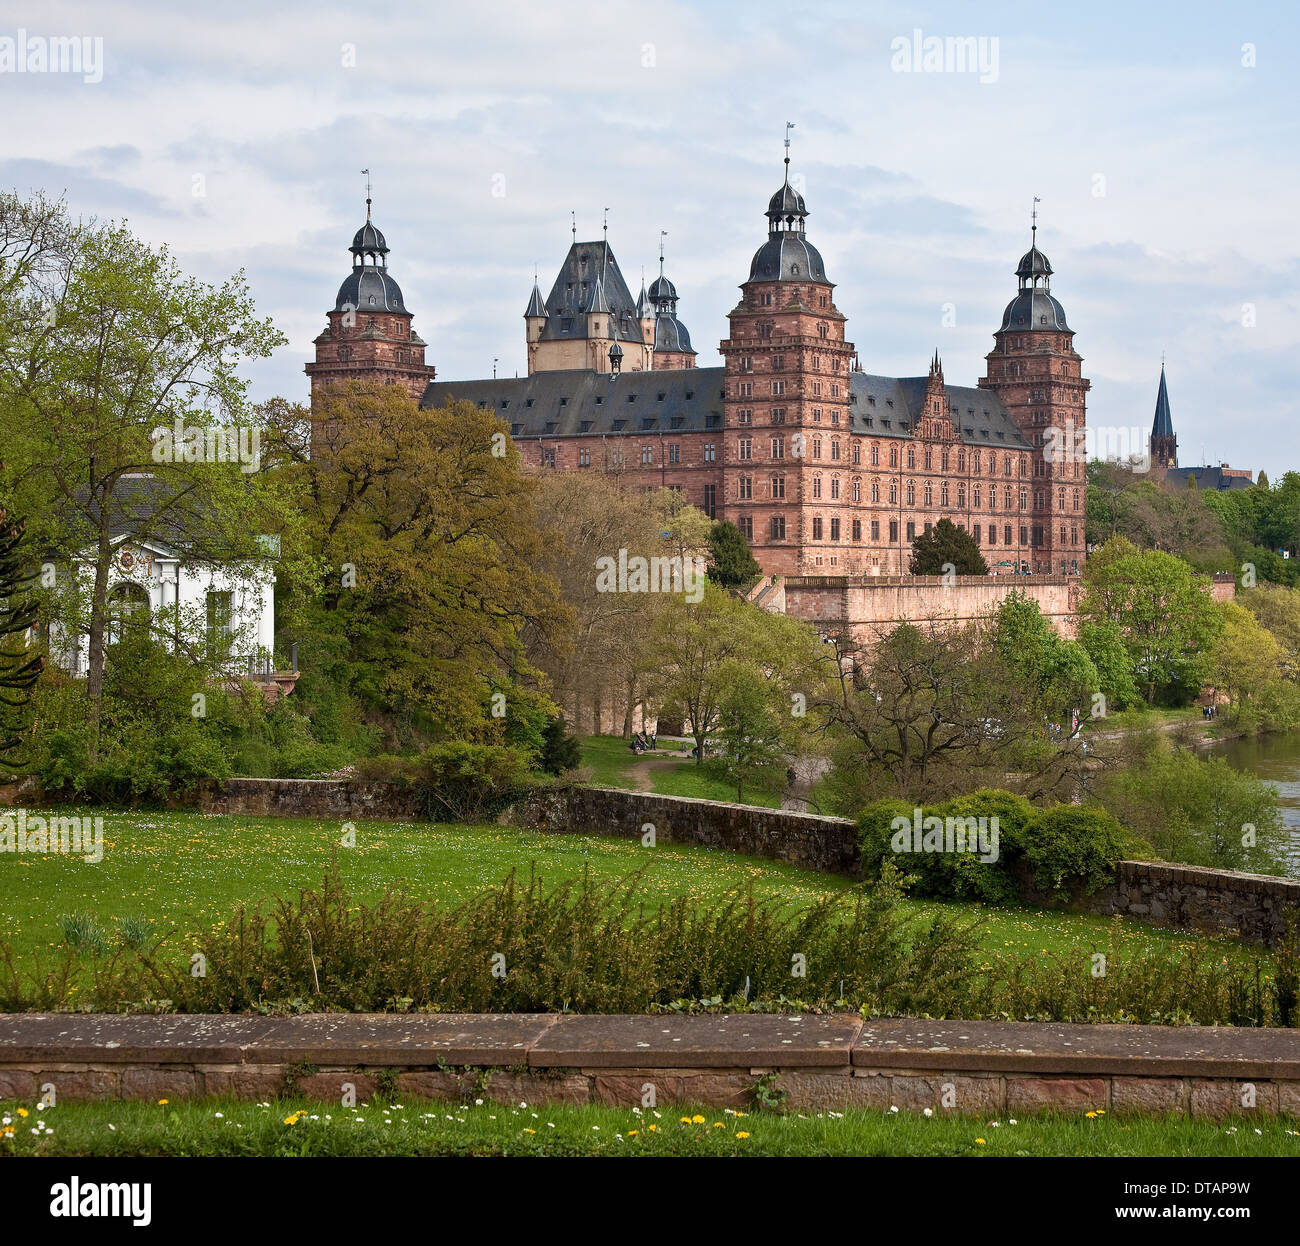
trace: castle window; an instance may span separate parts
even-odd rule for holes
[[[674,443],[668,446],[668,461],[671,465],[680,463],[680,444]]]
[[[909,521],[906,526],[906,537],[909,542],[914,541],[916,534],[916,525],[914,521]]]
[[[812,535],[814,540],[821,540],[823,536],[823,522],[821,516],[813,517],[813,531]]]
[[[852,484],[852,500],[855,502],[861,502],[861,481],[855,478]]]
[[[591,462],[590,450],[585,448],[578,451],[578,465],[580,468],[585,467],[589,467]]]
[[[837,542],[840,538],[841,521],[839,517],[832,517],[830,520],[830,539]]]
[[[753,484],[753,478],[749,476],[741,476],[738,481],[738,498],[742,500],[748,500],[752,498],[753,494],[752,488]]]
[[[974,542],[978,545],[981,541],[981,525],[977,523],[973,527],[972,535]]]
[[[705,484],[703,492],[703,505],[702,509],[709,518],[716,518],[716,484]]]
[[[931,483],[927,481],[924,487],[924,503],[927,508],[933,506],[933,491]],[[913,500],[909,497],[909,504]]]
[[[553,469],[556,467],[556,450],[553,448],[546,448],[543,452],[543,465],[548,468]]]
[[[909,481],[906,487],[906,501],[907,505],[911,506],[915,505],[916,496],[915,483]],[[926,501],[928,505],[930,500],[927,495]],[[929,488],[927,483],[926,489],[928,494]]]
[[[839,499],[840,493],[840,482],[838,477],[832,477],[831,482],[831,498],[835,500]]]
[[[812,497],[815,499],[820,499],[822,495],[822,482],[820,476],[815,476],[812,482]]]
[[[852,463],[855,465],[859,465],[861,461],[861,447],[859,443],[855,442],[852,446]]]
[[[890,542],[897,542],[899,533],[899,524],[897,520],[890,520],[889,525],[889,538]]]
[[[914,446],[909,445],[906,452],[907,466],[908,470],[913,470],[915,467],[916,458]],[[927,468],[930,466],[927,460]]]
[[[748,425],[752,424],[752,409],[740,409],[737,414],[737,420],[740,425]]]
[[[641,449],[641,461],[642,465],[653,465],[653,448],[649,446],[643,446]]]
[[[784,458],[784,438],[772,438],[771,443],[771,455],[772,459],[777,460]]]
[[[840,444],[838,440],[832,439],[831,444],[831,460],[840,460]]]
[[[715,461],[716,455],[716,448],[714,443],[706,443],[703,448],[703,461],[708,462]]]
[[[557,425],[555,421],[548,421],[545,426],[546,433],[551,434],[555,432]]]
[[[747,515],[741,517],[739,521],[739,525],[742,532],[748,542],[752,543],[754,539],[754,528],[752,516]]]
[[[584,433],[589,432],[592,426],[592,421],[586,420],[580,422],[579,432]]]
[[[821,456],[821,439],[815,436],[812,440],[812,458],[815,459],[820,460]]]
[[[782,515],[773,515],[770,519],[770,536],[772,540],[784,540],[786,533],[785,517]]]
[[[771,424],[776,425],[786,424],[786,408],[771,408]]]
[[[889,466],[892,468],[897,468],[899,464],[898,461],[898,448],[895,446],[891,446],[889,453]]]
[[[945,481],[941,484],[940,495],[940,505],[946,507],[950,505],[949,484]]]
[[[784,476],[771,476],[771,497],[774,499],[784,499],[785,495],[785,480]]]
[[[870,495],[872,503],[879,503],[880,499],[880,491],[879,482],[873,479],[871,483]]]
[[[752,438],[743,438],[738,441],[738,458],[742,461],[749,461],[752,457]]]
[[[862,537],[862,522],[859,518],[852,520],[852,540],[856,541],[860,541]]]

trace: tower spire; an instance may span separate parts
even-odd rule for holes
[[[660,276],[661,280],[664,276],[664,239],[667,235],[667,230],[660,230],[659,256]]]
[[[785,125],[785,137],[784,141],[785,153],[784,161],[785,167],[785,185],[789,185],[790,147],[790,131],[794,128],[796,123],[788,122]]]
[[[1036,195],[1033,199],[1033,204],[1031,212],[1031,246],[1036,246],[1037,215],[1038,209],[1037,205],[1042,201]]]
[[[360,171],[366,176],[366,193],[367,221],[371,220],[372,190],[370,174],[370,170],[367,168]]]

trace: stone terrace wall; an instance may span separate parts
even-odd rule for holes
[[[860,866],[856,827],[852,821],[720,802],[603,788],[569,787],[539,791],[505,815],[511,821],[546,831],[612,835],[641,839],[647,826],[653,826],[656,842],[692,844],[770,859],[824,872],[858,877]]]
[[[1122,915],[1169,927],[1240,933],[1243,937],[1274,946],[1285,932],[1288,911],[1294,911],[1300,917],[1300,880],[1151,862],[1122,861],[1115,884],[1090,897],[1089,911]]]
[[[851,820],[619,789],[570,786],[542,789],[509,810],[503,820],[549,832],[612,835],[641,840],[647,826],[653,826],[656,842],[691,844],[783,862],[818,871],[854,877],[862,876],[856,828]],[[1126,860],[1119,865],[1116,883],[1075,906],[1099,914],[1118,914],[1166,927],[1238,934],[1273,946],[1284,932],[1288,910],[1300,908],[1300,880]],[[200,806],[205,812],[333,818],[341,821],[360,818],[417,819],[412,792],[393,786],[336,780],[233,779],[201,789]]]
[[[338,1014],[293,1017],[16,1014],[0,1028],[0,1097],[32,1101],[50,1084],[59,1100],[184,1098],[221,1094],[250,1099],[272,1098],[289,1082],[306,1098],[338,1102],[349,1084],[364,1101],[395,1075],[399,1092],[436,1098],[640,1106],[649,1083],[659,1103],[747,1107],[761,1078],[787,1094],[791,1110],[897,1109],[985,1117],[1045,1110],[1134,1114],[1171,1112],[1202,1119],[1300,1114],[1300,1030],[1126,1025],[1079,1025],[758,1014],[677,1016]]]
[[[254,816],[291,816],[348,819],[363,818],[386,819],[410,819],[418,816],[414,795],[409,789],[381,782],[367,783],[339,780],[232,778],[220,783],[205,783],[199,790],[199,808],[206,813]]]

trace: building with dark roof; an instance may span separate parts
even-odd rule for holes
[[[536,282],[525,311],[529,375],[514,379],[429,380],[420,400],[426,408],[466,399],[495,414],[507,425],[527,464],[544,471],[591,471],[614,475],[633,488],[674,488],[710,516],[736,522],[765,572],[791,575],[906,574],[915,537],[946,517],[972,534],[994,573],[1077,574],[1084,559],[1084,456],[1058,449],[1081,444],[1087,388],[1064,309],[1050,291],[1051,265],[1034,241],[1015,269],[1019,289],[1006,306],[985,373],[975,386],[948,385],[936,350],[922,375],[896,379],[861,370],[820,253],[807,236],[807,201],[790,182],[788,153],[785,181],[766,206],[767,238],[757,247],[720,349],[724,366],[697,369],[689,332],[677,317],[678,289],[663,273],[635,302],[606,241],[573,242],[547,299]]]
[[[1247,469],[1233,469],[1227,463],[1211,466],[1179,468],[1177,461],[1177,439],[1174,432],[1164,363],[1162,359],[1160,379],[1149,445],[1151,469],[1167,488],[1187,487],[1190,479],[1194,479],[1198,488],[1220,491],[1247,488],[1253,484],[1253,472]]]

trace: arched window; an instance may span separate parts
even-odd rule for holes
[[[115,644],[130,636],[147,635],[150,617],[150,600],[148,591],[141,585],[132,581],[123,581],[114,586],[108,593],[108,643]]]

